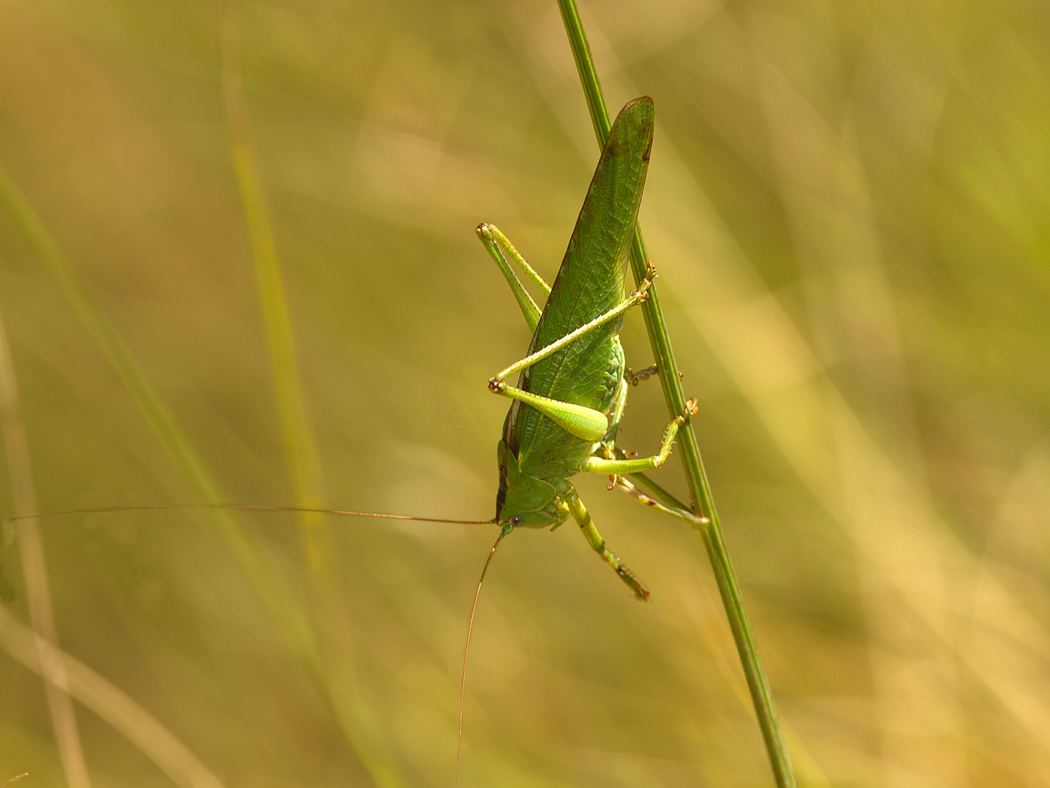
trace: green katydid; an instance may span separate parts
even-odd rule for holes
[[[650,591],[606,545],[568,478],[584,470],[614,476],[658,468],[667,458],[678,430],[694,406],[667,425],[659,453],[647,458],[613,457],[614,438],[625,407],[627,388],[624,355],[618,337],[626,310],[646,299],[654,273],[651,269],[636,291],[625,298],[627,252],[635,229],[653,139],[654,107],[651,97],[638,98],[625,105],[612,125],[553,286],[548,286],[497,228],[481,223],[476,231],[509,283],[533,335],[527,355],[489,380],[489,390],[512,399],[498,447],[500,477],[494,522],[502,527],[480,577],[468,626],[461,690],[459,737],[461,753],[467,654],[478,598],[489,562],[501,540],[517,527],[556,528],[572,514],[590,545],[632,590],[638,600],[649,600]],[[510,266],[511,260],[548,295],[542,314]],[[521,372],[516,387],[505,382],[514,372]],[[457,786],[460,759],[457,754]]]
[[[647,458],[620,458],[611,456],[615,435],[624,408],[627,390],[624,357],[618,336],[626,310],[646,299],[652,273],[625,299],[626,255],[635,228],[653,139],[654,109],[651,97],[643,97],[628,103],[616,118],[604,147],[553,288],[546,285],[497,229],[482,223],[476,232],[507,278],[533,335],[527,356],[490,379],[489,390],[513,399],[498,448],[500,480],[495,521],[502,527],[501,537],[517,527],[558,527],[571,513],[590,544],[642,601],[649,598],[649,591],[606,546],[568,478],[582,470],[611,475],[630,474],[658,467],[666,460],[678,429],[688,414],[682,414],[667,426],[659,453]],[[541,313],[508,263],[512,260],[549,295]],[[505,382],[515,372],[522,373],[516,387]]]
[[[637,473],[658,467],[668,458],[677,431],[693,411],[693,402],[666,427],[658,454],[645,458],[627,457],[615,449],[616,432],[624,410],[628,382],[619,335],[625,311],[646,300],[654,273],[651,269],[635,291],[625,298],[627,253],[637,219],[653,137],[654,113],[652,98],[643,97],[627,103],[615,121],[603,149],[564,258],[553,285],[548,287],[495,226],[480,224],[476,232],[508,280],[533,336],[527,355],[489,380],[489,389],[512,400],[497,451],[500,469],[495,518],[484,521],[465,521],[352,511],[227,504],[185,504],[91,509],[50,513],[67,514],[127,509],[224,508],[269,511],[305,511],[406,520],[500,525],[500,533],[490,552],[478,584],[478,592],[498,543],[515,528],[559,527],[571,514],[593,549],[608,563],[641,601],[649,598],[649,590],[607,547],[569,479],[582,470],[615,476]],[[511,267],[515,263],[548,296],[542,313]],[[467,648],[478,597],[476,593],[468,627]],[[639,499],[662,508],[658,503],[634,491]],[[514,373],[520,373],[516,386],[506,382]],[[459,734],[462,742],[462,691]],[[630,493],[634,486],[621,483]]]

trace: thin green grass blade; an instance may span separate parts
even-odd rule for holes
[[[272,374],[277,394],[281,430],[295,491],[296,506],[307,508],[323,508],[321,468],[314,430],[308,413],[296,357],[295,343],[275,240],[257,163],[249,118],[240,77],[232,18],[228,13],[223,21],[220,53],[225,103],[230,124],[230,138],[233,158],[251,244],[252,257],[260,304],[263,313]],[[328,554],[307,538],[312,567],[328,559]],[[303,516],[304,529],[309,533],[322,519]]]
[[[250,119],[240,77],[233,15],[228,9],[221,21],[220,55],[225,103],[230,125],[230,143],[250,240],[259,300],[264,319],[271,370],[276,392],[282,436],[298,509],[325,509],[320,461],[315,433],[308,412],[296,356],[295,343],[275,238],[256,158]],[[346,620],[332,560],[334,540],[329,519],[317,512],[299,512],[300,532],[313,585],[314,618],[319,624],[319,657],[325,670],[320,678],[346,740],[376,785],[401,788],[406,782],[395,765],[369,745],[354,715],[355,681],[333,681],[341,666],[352,662],[347,651],[354,645],[345,641],[330,649],[321,633]]]
[[[678,443],[694,509],[710,522],[694,522],[693,526],[704,540],[735,641],[776,781],[780,788],[795,786],[795,778],[776,711],[771,690],[758,653],[756,640],[721,530],[717,512],[691,424],[687,423],[679,433]],[[557,0],[577,66],[600,148],[604,143],[610,124],[596,69],[579,13],[574,0]],[[669,413],[673,416],[682,412],[686,402],[661,309],[658,288],[654,287],[642,310]],[[648,259],[639,227],[635,232],[631,253],[631,265],[637,283],[644,277]]]

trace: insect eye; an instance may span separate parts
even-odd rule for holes
[[[509,524],[513,527],[518,527],[522,521],[522,517],[516,515],[509,518]]]

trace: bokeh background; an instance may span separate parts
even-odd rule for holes
[[[1050,6],[1042,2],[620,2],[585,2],[582,10],[611,108],[643,92],[656,98],[658,129],[641,217],[687,393],[699,398],[698,438],[802,783],[812,786],[989,786],[1050,784],[1050,35]],[[323,505],[463,518],[491,518],[497,481],[495,448],[507,403],[485,392],[485,380],[523,352],[529,337],[504,283],[472,233],[479,220],[496,222],[544,275],[554,276],[598,152],[557,11],[552,2],[137,2],[3,0],[0,4],[0,163],[155,390],[223,500],[273,505],[299,501],[279,414],[277,388],[292,381],[270,354],[234,152],[251,157],[284,284],[307,420],[289,429],[297,446],[316,446],[318,496]],[[302,522],[295,515],[146,511],[62,517],[4,525],[0,661],[0,781],[26,770],[32,786],[447,786],[454,783],[460,663],[471,597],[495,528],[341,519]],[[653,589],[653,603],[639,605],[571,528],[514,534],[496,553],[476,618],[465,707],[464,786],[769,786],[771,778],[702,543],[691,530],[587,479],[579,485],[607,540]],[[200,485],[175,461],[69,302],[7,209],[0,216],[0,309],[11,356],[3,362],[6,454],[3,511],[204,501]],[[622,442],[652,452],[667,414],[657,384],[632,390]],[[630,316],[624,335],[630,365],[651,362],[639,316]],[[50,608],[60,651],[36,645],[30,623],[45,629]],[[670,489],[684,489],[675,461],[659,474]],[[41,671],[70,689],[47,694]]]

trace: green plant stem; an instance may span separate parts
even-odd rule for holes
[[[754,633],[722,534],[717,513],[692,426],[690,421],[679,433],[678,443],[694,510],[700,517],[690,522],[703,538],[741,661],[777,786],[781,788],[792,788],[796,783],[775,708],[771,690],[759,656]],[[599,146],[603,146],[610,128],[610,122],[597,73],[579,14],[574,0],[558,0],[563,19],[584,90]],[[663,316],[658,291],[654,286],[642,310],[669,413],[673,417],[683,412],[686,402]],[[648,259],[639,227],[633,239],[630,261],[636,282],[643,280],[648,264]]]
[[[220,18],[220,62],[224,98],[229,119],[231,151],[244,209],[261,309],[263,314],[284,444],[298,507],[322,508],[323,500],[320,463],[313,426],[309,416],[296,357],[295,343],[277,248],[255,152],[250,120],[241,82],[233,15],[228,5]],[[326,527],[323,517],[305,515],[301,517],[308,560],[314,573],[330,572],[329,537],[319,535]]]
[[[406,784],[399,770],[370,744],[352,710],[359,703],[349,650],[356,645],[348,642],[335,643],[322,624],[347,620],[336,576],[334,540],[330,518],[318,511],[324,508],[321,467],[314,428],[308,412],[301,379],[277,246],[255,151],[250,118],[241,80],[232,3],[225,3],[220,16],[219,45],[223,95],[229,120],[231,151],[245,215],[261,309],[263,317],[285,451],[295,493],[305,557],[313,585],[312,607],[316,612],[319,683],[346,740],[377,787],[400,788]]]

